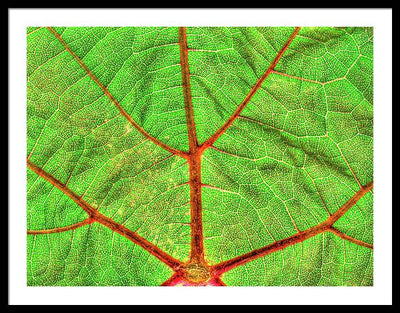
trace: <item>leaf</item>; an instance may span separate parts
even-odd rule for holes
[[[28,286],[80,286],[197,285],[293,286],[373,285],[373,279],[373,37],[372,28],[286,27],[32,27],[27,29],[27,205],[27,270]]]

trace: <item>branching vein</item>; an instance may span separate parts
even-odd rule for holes
[[[107,97],[108,97],[118,110],[122,116],[124,116],[134,128],[135,128],[142,134],[151,141],[162,148],[174,154],[178,155],[182,157],[187,158],[187,153],[183,151],[174,148],[164,143],[147,132],[125,111],[121,105],[110,92],[107,87],[100,82],[100,81],[93,73],[76,54],[55,30],[51,27],[46,27],[58,40],[70,54],[78,63],[81,67],[87,74],[102,90]]]
[[[373,188],[373,181],[363,187],[339,209],[331,216],[329,217],[323,222],[306,230],[284,239],[275,242],[261,248],[220,263],[213,266],[213,271],[215,275],[220,275],[232,269],[264,256],[283,249],[287,247],[303,241],[310,238],[327,231],[330,231],[344,239],[363,246],[367,246],[369,244],[364,243],[349,236],[345,235],[333,228],[333,224],[339,219],[368,192]],[[372,245],[367,247],[372,248]]]
[[[260,88],[263,83],[268,76],[272,73],[275,67],[287,49],[298,33],[301,27],[296,27],[294,31],[273,60],[268,68],[251,89],[241,104],[237,108],[235,111],[225,123],[208,139],[201,145],[201,150],[204,150],[211,146],[233,123],[250,101],[252,98]]]
[[[100,223],[123,236],[141,247],[167,265],[173,269],[179,268],[181,266],[181,262],[160,249],[155,245],[148,241],[131,230],[122,225],[117,223],[111,219],[97,211],[97,210],[86,202],[79,196],[71,190],[64,184],[48,173],[28,160],[27,161],[27,166],[39,176],[43,178],[61,191],[71,199],[84,210],[88,213],[90,220]]]

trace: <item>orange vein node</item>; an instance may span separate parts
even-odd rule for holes
[[[192,263],[184,267],[184,271],[183,278],[189,282],[197,284],[198,283],[206,283],[211,277],[210,267],[204,264]]]

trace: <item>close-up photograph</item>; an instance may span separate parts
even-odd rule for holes
[[[9,9],[10,152],[9,261],[9,304],[95,305],[99,304],[218,305],[391,304],[391,88],[391,9],[248,9]]]

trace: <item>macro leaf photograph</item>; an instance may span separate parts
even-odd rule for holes
[[[26,31],[27,135],[27,286],[373,286],[373,27],[367,27],[99,27],[28,27]]]

